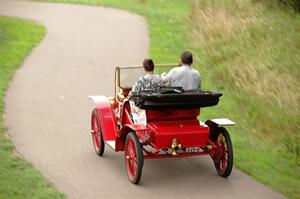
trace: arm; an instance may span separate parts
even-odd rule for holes
[[[128,95],[128,97],[130,97],[134,94],[132,93],[136,93],[140,92],[141,88],[141,83],[139,78],[137,81],[133,86],[131,90]]]
[[[201,89],[201,77],[199,71],[197,71],[197,75],[196,82],[198,86],[198,89]]]
[[[128,95],[128,99],[129,98],[133,95],[132,94],[136,92],[137,88],[137,83],[139,82],[136,82],[133,86],[131,90]]]
[[[170,73],[168,73],[164,76],[162,76],[162,83],[165,84],[169,82],[171,82],[172,79],[174,75],[173,72],[174,74],[174,67],[173,69],[168,72]]]
[[[201,76],[199,76],[199,89],[201,89]]]

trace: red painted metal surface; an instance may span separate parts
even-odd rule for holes
[[[111,140],[116,140],[117,132],[117,120],[114,112],[113,111],[111,104],[107,98],[103,96],[91,96],[90,98],[95,102],[97,111],[99,116],[102,132],[104,141]]]
[[[126,124],[125,126],[129,128],[133,131],[149,131],[149,128],[142,124]]]
[[[152,130],[151,133],[151,140],[155,146],[157,148],[161,149],[166,148],[170,148],[173,138],[176,138],[183,148],[186,147],[194,147],[206,145],[208,144],[209,128],[205,126],[200,125],[198,120],[185,120],[181,121],[172,121],[152,122],[148,123],[148,127]]]
[[[148,122],[161,121],[180,120],[195,120],[200,113],[200,109],[192,109],[182,110],[166,109],[168,110],[164,110],[160,111],[158,110],[156,111],[152,110],[148,110],[146,111],[147,119]]]
[[[96,151],[102,145],[97,138],[100,132],[99,129],[101,128],[104,141],[115,141],[106,143],[109,145],[115,144],[115,151],[125,151],[125,163],[130,181],[133,182],[137,177],[141,175],[142,163],[138,164],[142,158],[146,159],[169,158],[206,155],[210,155],[213,160],[219,174],[223,177],[230,175],[231,170],[226,170],[230,164],[228,161],[231,157],[226,144],[223,137],[219,136],[218,141],[214,137],[217,135],[215,131],[220,125],[212,120],[207,122],[207,125],[200,125],[200,121],[196,118],[200,115],[200,108],[190,109],[174,109],[152,110],[146,110],[147,125],[138,124],[134,124],[131,117],[131,110],[129,102],[127,98],[130,89],[120,87],[120,75],[116,72],[121,68],[117,68],[115,75],[115,97],[109,99],[103,96],[91,96],[90,98],[95,102],[100,121],[100,125],[98,125],[95,115],[92,115],[92,121],[93,139]],[[121,92],[117,93],[117,86]],[[129,131],[134,133],[128,135]],[[225,169],[227,173],[222,174]],[[139,179],[138,180],[133,183],[138,183]]]
[[[99,115],[104,141],[110,140],[115,141],[115,151],[123,151],[126,135],[131,131],[135,132],[142,144],[151,144],[158,150],[165,148],[170,148],[173,138],[176,138],[183,147],[194,147],[203,146],[208,144],[209,128],[205,126],[201,126],[197,118],[200,112],[200,109],[182,110],[175,110],[153,111],[146,111],[148,123],[146,126],[139,124],[133,124],[130,114],[130,106],[127,100],[119,104],[119,115],[115,115],[113,108],[107,98],[103,96],[94,96],[96,97],[91,97],[96,104],[96,107]],[[122,127],[119,131],[117,128],[117,120]]]
[[[119,124],[121,124],[123,126],[127,124],[133,124],[133,123],[130,116],[131,111],[129,101],[127,100],[121,100],[123,101],[119,103],[119,114],[116,116],[119,122]]]
[[[137,136],[142,143],[147,143],[142,141],[144,140],[146,140],[146,135],[149,130],[150,129],[141,124],[134,124],[130,123],[132,124],[126,124],[122,127],[118,133],[118,137],[116,139],[116,151],[123,151],[124,149],[124,142],[126,137],[129,132],[135,132]]]

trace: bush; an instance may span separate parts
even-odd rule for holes
[[[300,0],[279,0],[282,2],[286,4],[299,11],[300,11]]]

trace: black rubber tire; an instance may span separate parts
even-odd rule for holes
[[[124,149],[125,169],[126,168],[128,178],[130,182],[134,184],[138,184],[141,178],[143,165],[144,163],[144,158],[142,148],[137,136],[136,135],[134,132],[129,132],[126,137]],[[136,158],[137,164],[136,173],[134,177],[130,177],[129,169],[126,161],[126,147],[130,139],[133,140],[136,153]]]
[[[227,160],[227,165],[225,169],[221,170],[220,166],[221,162],[221,158],[218,158],[218,161],[214,163],[216,169],[219,175],[220,176],[225,178],[229,176],[231,174],[233,165],[233,149],[231,139],[229,134],[227,130],[223,127],[219,127],[216,131],[218,136],[217,135],[217,139],[215,141],[218,146],[220,146],[220,144],[218,140],[218,138],[221,134],[225,138],[225,142],[227,147],[227,155],[228,153]],[[221,153],[221,151],[219,151],[219,156]]]
[[[92,137],[95,151],[98,156],[103,156],[105,148],[105,144],[103,139],[101,126],[99,116],[97,110],[95,109],[97,108],[93,109],[91,120],[91,127],[93,130],[93,114],[96,117],[98,126],[99,128],[99,135],[97,136],[99,140],[99,146],[98,150],[96,146],[95,147],[95,142],[93,137]],[[93,136],[95,135],[91,135]]]

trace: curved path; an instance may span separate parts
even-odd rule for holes
[[[142,179],[139,186],[134,186],[127,180],[122,153],[116,153],[107,148],[104,157],[100,158],[95,155],[89,133],[90,125],[90,115],[93,105],[86,97],[92,94],[113,95],[113,66],[120,65],[129,65],[139,63],[147,55],[148,39],[147,28],[142,17],[124,11],[108,8],[72,5],[13,1],[0,1],[1,15],[14,16],[30,19],[41,23],[47,27],[47,33],[43,41],[32,52],[15,75],[7,94],[5,120],[9,128],[8,133],[15,144],[18,151],[56,185],[59,189],[71,198],[87,199],[102,198],[237,198],[282,198],[283,196],[258,183],[238,170],[234,170],[231,176],[227,179],[218,177],[212,163],[208,157],[197,157],[177,159],[147,160],[144,165]]]

